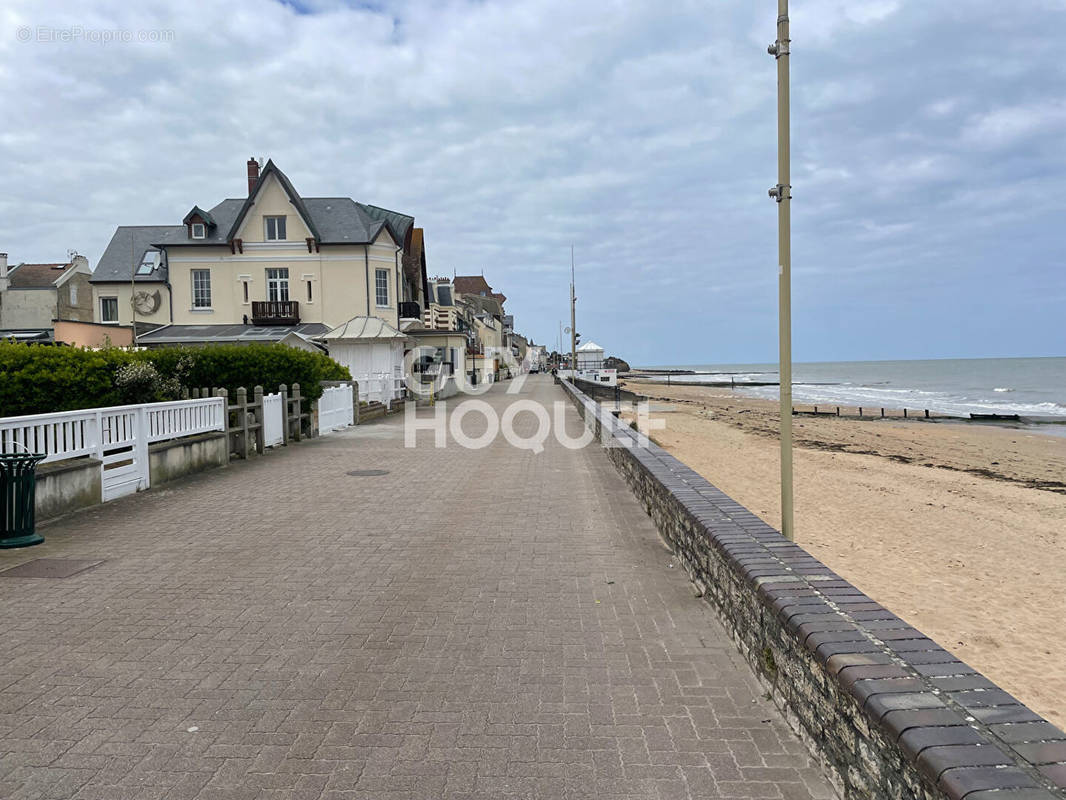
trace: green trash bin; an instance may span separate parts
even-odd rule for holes
[[[14,548],[31,546],[44,542],[44,537],[35,533],[36,466],[46,457],[41,454],[0,454],[0,548]]]

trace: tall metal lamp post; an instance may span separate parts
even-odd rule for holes
[[[781,531],[787,539],[794,540],[792,438],[792,364],[791,341],[791,271],[790,214],[791,194],[790,171],[790,38],[788,10],[788,0],[778,0],[777,39],[767,50],[776,58],[778,75],[778,184],[770,190],[770,196],[777,201],[779,218],[779,354],[781,481]]]
[[[576,343],[577,338],[576,325],[576,306],[575,283],[574,250],[573,245],[571,248],[571,279],[570,288],[571,310],[571,324],[570,328],[571,342],[571,380],[577,381]]]

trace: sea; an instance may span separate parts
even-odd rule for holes
[[[1066,357],[1003,358],[794,363],[793,368],[793,399],[796,404],[817,404],[879,408],[927,410],[943,415],[967,417],[971,414],[1016,414],[1035,422],[1066,422]],[[670,374],[671,382],[735,382],[738,392],[751,397],[777,399],[779,391],[778,385],[760,386],[751,384],[778,382],[777,364],[703,364],[648,367],[643,369],[686,371],[686,374]]]

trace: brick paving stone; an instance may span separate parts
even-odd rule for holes
[[[402,414],[86,511],[42,526],[47,542],[31,550],[0,552],[0,569],[40,557],[103,559],[94,569],[62,579],[13,578],[0,583],[5,613],[0,621],[0,775],[4,798],[226,798],[397,798],[578,797],[621,798],[829,798],[830,786],[769,702],[708,605],[694,598],[687,579],[597,442],[575,451],[549,439],[540,454],[513,448],[501,438],[482,450],[433,447],[432,432],[420,432],[418,448],[405,448]],[[563,404],[568,434],[577,436],[581,423],[560,389],[539,375],[512,396],[501,385],[482,397],[499,413],[514,399]],[[538,421],[528,412],[514,418],[518,435],[533,435]],[[834,659],[847,664],[880,664],[855,652]],[[362,469],[387,469],[385,476],[356,477],[345,473]],[[484,423],[472,413],[463,424],[472,437]]]

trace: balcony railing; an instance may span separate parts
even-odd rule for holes
[[[416,302],[406,301],[399,302],[399,317],[402,319],[421,319],[422,314],[420,305]]]
[[[300,321],[298,301],[287,300],[289,301],[253,301],[251,320],[254,325],[297,325]]]

